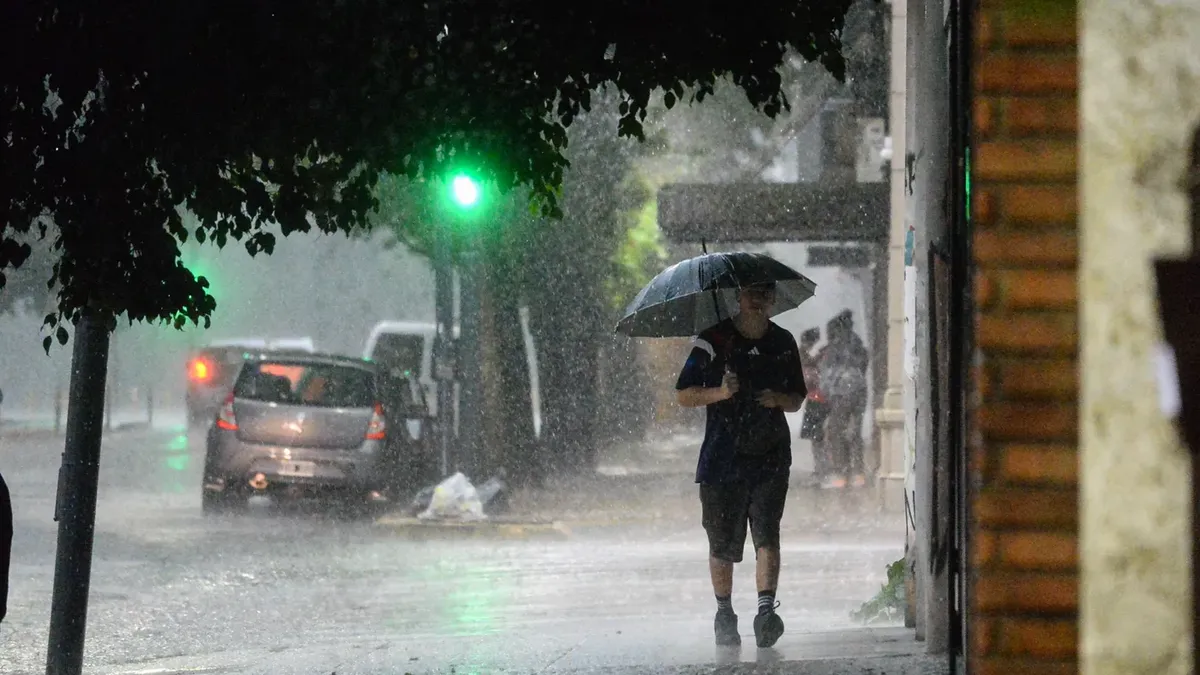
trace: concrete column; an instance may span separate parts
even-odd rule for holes
[[[905,419],[903,402],[905,310],[904,296],[905,242],[908,229],[905,200],[907,33],[907,0],[891,0],[889,125],[892,145],[889,176],[891,191],[889,241],[887,255],[887,278],[886,385],[881,406],[874,414],[878,430],[880,464],[876,479],[880,504],[884,509],[903,511],[906,468],[905,455],[906,440],[904,425]]]
[[[1164,3],[1145,0],[1087,0],[1080,4],[1079,275],[1080,399],[1079,672],[1085,675],[1192,674],[1198,645],[1192,645],[1191,566],[1200,562],[1192,559],[1191,460],[1168,413],[1162,407],[1155,365],[1156,346],[1163,340],[1152,264],[1157,258],[1182,256],[1200,243],[1191,239],[1187,193],[1190,143],[1200,112],[1200,5],[1193,2]]]

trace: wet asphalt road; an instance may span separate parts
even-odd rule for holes
[[[738,652],[717,652],[711,644],[713,601],[707,579],[704,538],[686,500],[669,506],[656,524],[577,527],[566,541],[412,540],[362,522],[262,509],[246,516],[203,518],[198,501],[203,435],[160,430],[109,434],[104,444],[85,664],[86,673],[150,675],[175,672],[284,673],[563,672],[608,667],[646,667],[645,673],[690,665],[918,651],[902,629],[855,629],[848,613],[880,587],[886,564],[901,555],[903,530],[815,527],[813,511],[797,500],[786,524],[780,611],[789,631],[776,649],[761,653],[752,646],[753,572],[750,564],[738,566],[735,599],[748,645]],[[9,617],[0,627],[0,673],[38,673],[44,669],[55,548],[54,491],[62,441],[58,437],[0,437],[0,465],[13,493],[16,528]]]

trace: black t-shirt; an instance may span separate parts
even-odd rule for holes
[[[739,391],[733,398],[707,406],[706,435],[701,447],[696,476],[697,483],[721,483],[742,480],[756,480],[791,468],[790,431],[783,409],[767,408],[757,402],[757,395],[764,390],[804,396],[806,391],[798,348],[792,334],[772,322],[761,339],[749,339],[739,333],[732,321],[728,320],[699,334],[676,383],[676,389],[681,390],[696,386],[720,387],[727,367],[739,377]]]

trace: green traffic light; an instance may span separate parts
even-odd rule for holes
[[[475,205],[479,199],[479,188],[475,181],[469,177],[464,175],[459,175],[454,178],[451,185],[453,197],[456,203],[463,207],[470,207]]]

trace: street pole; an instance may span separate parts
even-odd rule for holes
[[[47,675],[79,675],[82,671],[93,542],[110,335],[109,326],[89,311],[75,325],[64,453],[60,470],[55,519],[59,523],[46,670]]]
[[[483,395],[480,347],[480,275],[481,255],[476,242],[460,269],[460,312],[461,332],[458,349],[458,377],[461,389],[459,437],[459,468],[474,480],[482,480],[482,476],[476,477],[474,473],[480,470],[481,431],[480,426],[482,419],[480,413],[483,406]]]
[[[434,375],[437,386],[437,408],[436,427],[441,476],[448,477],[452,465],[450,445],[453,427],[453,382],[454,378],[453,363],[454,342],[453,333],[453,290],[452,265],[448,227],[444,225],[436,228],[434,257],[436,333],[434,347]]]

